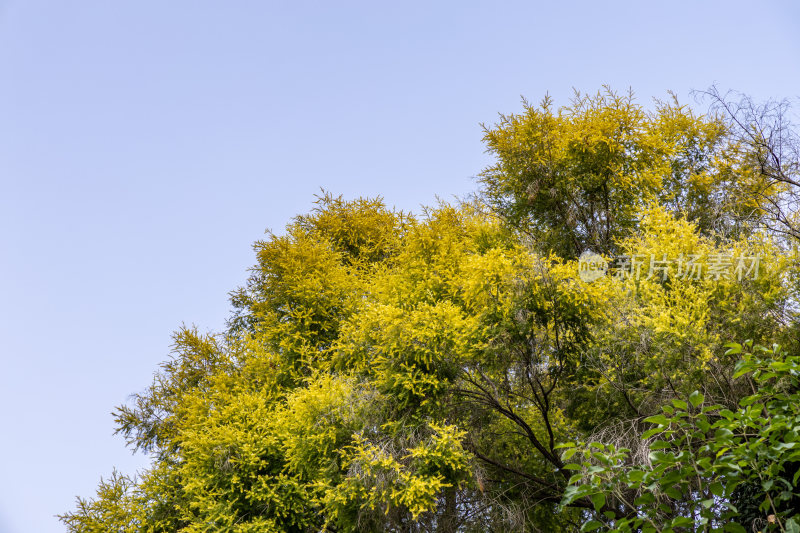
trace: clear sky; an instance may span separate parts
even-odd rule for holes
[[[130,474],[147,463],[145,457],[133,456],[113,434],[112,408],[146,387],[159,363],[168,357],[171,331],[185,322],[208,332],[222,329],[229,312],[227,293],[244,282],[254,258],[250,245],[268,228],[279,232],[292,216],[308,211],[320,187],[348,197],[382,195],[388,204],[407,210],[476,190],[475,176],[489,161],[482,145],[480,123],[494,123],[498,112],[520,111],[520,95],[536,102],[547,92],[564,104],[574,88],[594,92],[604,83],[623,91],[631,86],[644,104],[673,90],[690,104],[689,91],[713,84],[762,98],[800,95],[800,10],[791,1],[579,2],[304,2],[169,0],[0,0],[0,458],[0,533],[64,531],[53,515],[72,509],[75,495],[91,496],[99,479],[116,467]]]

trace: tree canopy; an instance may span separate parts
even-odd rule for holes
[[[205,334],[186,326],[175,333],[172,355],[155,375],[149,388],[115,411],[117,430],[132,448],[152,457],[152,467],[132,477],[115,472],[61,519],[70,531],[185,532],[428,531],[432,532],[527,531],[798,531],[800,396],[797,319],[798,270],[792,204],[798,162],[769,160],[793,136],[769,137],[770,123],[724,111],[731,102],[715,92],[711,111],[703,116],[672,98],[646,109],[632,96],[605,90],[594,95],[577,94],[569,105],[556,110],[550,97],[484,129],[487,147],[497,160],[479,176],[483,188],[474,200],[439,204],[412,215],[391,209],[380,199],[345,199],[324,192],[313,210],[254,245],[257,260],[247,284],[231,293],[232,313],[225,331]],[[588,251],[601,268],[586,279]]]

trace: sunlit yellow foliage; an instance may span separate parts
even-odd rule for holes
[[[648,110],[636,101],[632,93],[621,95],[607,88],[594,95],[576,93],[569,105],[556,109],[551,98],[546,97],[538,107],[525,101],[521,114],[503,115],[494,127],[484,129],[484,140],[498,160],[481,174],[488,199],[512,227],[533,234],[545,251],[552,250],[565,257],[575,257],[588,248],[604,253],[614,253],[616,243],[637,229],[639,211],[653,201],[697,224],[703,232],[716,230],[737,231],[742,217],[757,217],[763,214],[763,207],[781,190],[755,172],[752,163],[728,137],[725,123],[718,117],[697,115],[674,97],[666,101],[655,101],[654,109]]]
[[[173,357],[163,365],[150,388],[116,411],[118,429],[133,447],[151,454],[154,464],[135,480],[117,475],[101,485],[96,500],[80,500],[76,511],[61,517],[71,531],[107,531],[189,531],[330,531],[574,531],[594,502],[575,498],[567,510],[558,507],[571,475],[563,462],[559,443],[592,439],[623,447],[640,439],[642,419],[659,411],[659,405],[699,389],[707,401],[733,407],[749,390],[732,377],[735,361],[722,347],[731,340],[779,341],[796,348],[798,336],[792,326],[800,277],[797,259],[744,214],[757,214],[771,194],[717,118],[698,116],[673,100],[648,111],[629,96],[608,91],[594,96],[576,95],[571,105],[556,110],[549,98],[485,131],[489,149],[499,160],[483,173],[484,199],[434,206],[415,216],[390,210],[378,199],[347,200],[323,193],[310,213],[296,217],[282,234],[270,233],[255,245],[257,262],[246,286],[232,293],[233,312],[227,332],[208,336],[186,327],[176,333]],[[639,266],[623,273],[616,267],[590,283],[579,276],[579,255],[590,250],[613,262],[624,256]],[[722,270],[720,263],[733,257],[759,258],[759,272]]]

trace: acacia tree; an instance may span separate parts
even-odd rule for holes
[[[609,92],[592,97],[577,95],[571,106],[554,112],[548,98],[538,110],[525,102],[525,115],[504,117],[494,129],[487,129],[486,138],[499,161],[482,175],[492,205],[510,228],[533,236],[532,247],[574,257],[586,249],[655,258],[665,253],[718,255],[721,251],[754,246],[777,261],[769,271],[775,286],[751,286],[745,292],[717,280],[709,286],[691,282],[638,283],[614,306],[610,321],[592,333],[587,365],[600,376],[598,383],[620,400],[602,402],[619,409],[601,411],[585,428],[596,445],[629,452],[624,461],[604,465],[611,469],[645,467],[651,459],[648,440],[639,438],[648,427],[642,420],[659,411],[660,404],[684,400],[694,388],[700,388],[710,401],[736,410],[740,398],[751,392],[733,378],[735,360],[721,348],[725,340],[755,338],[765,343],[783,337],[796,349],[795,288],[796,265],[780,235],[791,235],[796,194],[793,183],[798,166],[796,135],[787,119],[785,103],[758,106],[746,99],[735,105],[713,92],[716,104],[710,116],[687,119],[687,110],[673,101],[670,105],[658,104],[655,112],[645,113],[635,106],[634,120],[587,121],[586,116],[612,116],[632,107],[632,99]],[[670,146],[651,153],[668,155],[653,177],[624,164],[625,155],[645,152],[646,143],[630,143],[631,122],[650,131],[651,146]],[[666,529],[672,517],[684,525],[695,523],[686,510],[693,498],[683,493],[683,505],[653,514],[656,530]],[[761,488],[743,482],[731,497],[740,507],[753,506],[744,493],[759,496]],[[594,491],[570,488],[565,502],[594,495],[597,511],[612,512]],[[627,194],[631,216],[626,216],[625,205],[606,201],[616,193]],[[627,509],[648,516],[649,501]],[[757,512],[742,518],[749,526],[764,518]],[[597,395],[598,388],[581,386],[581,390]],[[659,132],[647,119],[667,128]],[[570,140],[561,144],[552,140],[561,137]],[[592,135],[603,128],[611,134]],[[600,528],[601,521],[584,522]],[[594,164],[579,165],[589,157]],[[642,210],[641,204],[659,207]]]
[[[416,216],[390,210],[379,200],[320,197],[314,210],[255,245],[257,260],[247,285],[230,294],[234,310],[226,332],[209,336],[185,328],[176,333],[173,357],[158,371],[150,388],[116,411],[117,427],[130,446],[152,456],[152,467],[135,479],[117,475],[102,483],[97,495],[61,518],[71,531],[175,531],[574,531],[612,508],[592,491],[576,492],[581,483],[562,454],[562,443],[592,442],[633,450],[623,461],[638,468],[650,450],[641,436],[662,404],[699,390],[707,400],[733,411],[747,391],[733,376],[737,357],[722,348],[729,339],[779,340],[791,351],[797,343],[786,325],[793,297],[786,279],[794,273],[791,260],[758,226],[763,198],[746,194],[762,180],[718,118],[698,116],[673,101],[647,113],[631,98],[608,93],[575,99],[571,107],[556,111],[549,102],[486,130],[487,143],[499,160],[483,173],[486,203],[442,204]],[[696,257],[735,256],[762,256],[762,275],[741,280],[729,274],[712,277],[608,276],[589,284],[578,279],[575,257],[587,248],[634,257]],[[753,215],[746,224],[723,209],[730,201]]]
[[[619,240],[637,228],[639,212],[651,202],[658,202],[676,215],[696,223],[703,233],[718,232],[729,235],[746,216],[749,221],[760,218],[777,193],[768,177],[744,161],[730,122],[716,116],[698,116],[674,97],[666,101],[656,101],[654,110],[648,111],[635,101],[633,94],[620,95],[607,88],[595,95],[575,94],[570,105],[555,109],[551,98],[545,97],[537,107],[524,100],[522,114],[502,115],[495,127],[484,127],[484,141],[498,160],[481,174],[485,195],[493,209],[514,229],[530,234],[537,247],[572,259],[590,248],[599,253],[616,252]]]

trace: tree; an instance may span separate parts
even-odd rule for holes
[[[583,442],[593,442],[619,472],[644,471],[650,452],[652,416],[697,390],[704,402],[735,413],[750,384],[734,377],[738,356],[723,348],[730,339],[752,339],[757,344],[781,343],[792,354],[799,342],[792,329],[796,262],[761,224],[771,192],[747,196],[763,178],[720,118],[699,116],[674,101],[647,113],[629,96],[619,97],[609,91],[596,97],[577,97],[570,108],[554,112],[549,101],[486,131],[488,145],[499,160],[483,174],[485,200],[437,205],[417,216],[389,210],[380,199],[345,200],[324,193],[313,210],[255,245],[257,260],[247,285],[230,294],[234,310],[225,333],[203,335],[190,327],[177,331],[172,358],[163,364],[149,389],[116,411],[118,430],[132,447],[152,456],[152,467],[134,479],[116,475],[102,484],[97,495],[61,518],[71,531],[95,531],[99,526],[124,531],[570,531],[604,522],[612,528],[639,511],[616,501],[628,494],[616,478],[594,483],[594,462],[577,478],[569,460]],[[613,261],[609,274],[589,283],[580,280],[578,255],[589,249],[626,257],[627,269]],[[697,502],[690,490],[680,502],[686,510]],[[725,211],[732,201],[742,213]]]
[[[752,172],[760,177],[760,186],[749,191],[765,212],[762,222],[772,232],[792,240],[800,238],[797,216],[797,210],[800,200],[800,138],[791,119],[791,106],[787,100],[772,100],[762,103],[754,102],[752,98],[732,92],[723,94],[718,88],[713,86],[708,90],[698,94],[711,100],[711,108],[725,124],[740,158],[752,168]]]
[[[594,96],[575,93],[570,105],[555,110],[549,95],[536,107],[523,100],[523,114],[501,115],[499,123],[492,128],[484,127],[484,140],[498,161],[481,174],[487,200],[512,228],[528,233],[540,248],[573,259],[588,249],[607,254],[616,252],[618,240],[638,228],[638,213],[651,202],[658,202],[673,213],[697,224],[703,233],[720,232],[729,234],[744,217],[759,217],[763,209],[774,201],[775,193],[768,178],[741,160],[729,122],[718,116],[698,116],[674,97],[667,101],[656,101],[654,111],[648,111],[635,102],[633,94],[620,95],[607,88]]]

